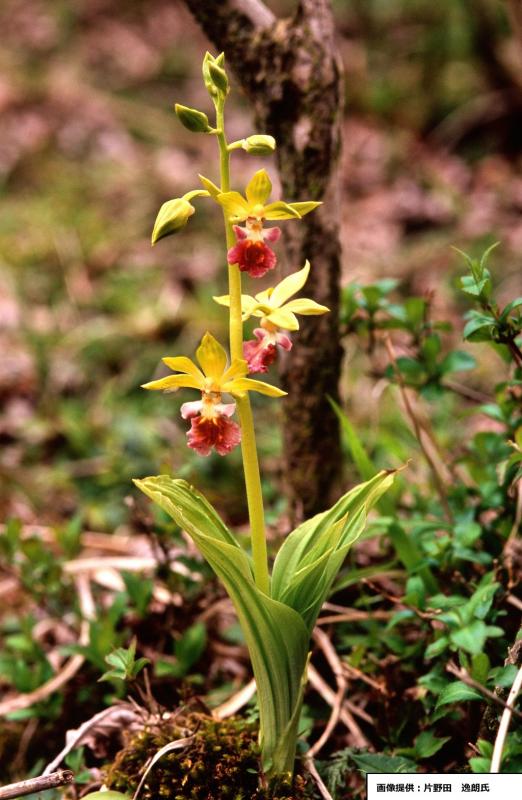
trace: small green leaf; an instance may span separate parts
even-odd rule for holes
[[[445,704],[455,703],[472,700],[482,700],[483,698],[481,694],[475,689],[460,681],[456,681],[448,685],[441,693],[437,702],[436,709]]]
[[[417,770],[415,762],[407,758],[400,756],[394,756],[383,754],[361,753],[352,755],[351,757],[361,772],[365,773],[375,773],[384,774],[388,773],[401,774],[415,774]]]
[[[466,352],[457,350],[448,354],[443,360],[440,366],[440,369],[443,374],[454,372],[464,371],[472,369],[476,367],[476,361],[474,357]]]
[[[471,675],[474,680],[483,685],[485,685],[488,677],[490,666],[490,661],[486,653],[480,652],[473,655],[471,662]]]
[[[441,654],[447,648],[449,644],[449,640],[447,636],[442,636],[433,642],[427,647],[424,655],[426,659],[430,659],[435,657]]]
[[[453,644],[471,654],[477,654],[482,651],[487,637],[487,631],[485,623],[482,620],[476,619],[472,622],[459,630],[450,632],[450,639]]]
[[[414,743],[416,756],[420,759],[429,758],[441,749],[446,742],[450,740],[450,737],[443,737],[439,738],[434,735],[432,731],[422,731],[416,738]]]

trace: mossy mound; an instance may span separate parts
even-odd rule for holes
[[[144,727],[142,731],[133,735],[107,771],[105,781],[108,788],[132,795],[136,789],[149,759],[168,743],[186,736],[188,731],[195,732],[193,740],[183,749],[167,753],[152,767],[140,792],[140,800],[309,800],[312,796],[306,789],[304,777],[296,776],[292,784],[279,781],[277,787],[263,788],[259,786],[260,760],[256,726],[237,718],[220,721],[198,713],[191,713],[186,716]]]

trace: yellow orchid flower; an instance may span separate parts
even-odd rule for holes
[[[272,184],[266,170],[262,169],[255,173],[246,188],[245,197],[236,191],[220,192],[214,197],[225,210],[230,220],[234,222],[240,222],[249,219],[264,220],[281,220],[295,218],[300,218],[314,209],[322,203],[312,201],[289,203],[278,201],[266,204],[272,190]]]
[[[216,395],[215,400],[220,403],[220,393],[225,392],[237,397],[243,397],[247,391],[254,391],[273,397],[281,397],[287,393],[278,388],[264,382],[247,378],[248,370],[246,362],[242,359],[233,359],[229,367],[227,364],[227,355],[224,349],[208,331],[203,337],[196,353],[196,357],[201,369],[188,357],[183,356],[162,358],[163,362],[172,370],[178,373],[164,378],[146,383],[141,387],[150,390],[160,390],[173,393],[182,387],[197,389],[206,395]]]
[[[182,387],[193,388],[201,391],[201,400],[184,403],[181,407],[181,416],[191,422],[191,427],[187,433],[188,446],[203,456],[208,456],[214,448],[219,455],[226,455],[241,442],[241,428],[229,418],[235,413],[235,403],[222,403],[221,392],[228,393],[236,397],[243,397],[247,391],[256,391],[269,396],[278,397],[285,395],[284,391],[264,382],[247,378],[248,370],[247,362],[241,359],[233,359],[229,367],[226,351],[208,331],[203,337],[195,355],[201,369],[189,358],[183,356],[163,358],[163,362],[177,374],[144,384],[142,388],[167,392],[173,392]]]
[[[261,318],[275,327],[290,331],[299,330],[299,324],[296,314],[309,315],[317,315],[326,313],[330,309],[307,298],[300,298],[286,302],[295,294],[302,289],[308,279],[310,264],[308,259],[302,269],[286,277],[274,288],[270,288],[253,296],[243,294],[241,298],[243,321],[253,316]],[[212,298],[220,305],[229,306],[230,301],[229,295]]]

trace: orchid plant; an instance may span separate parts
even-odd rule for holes
[[[220,172],[219,185],[200,175],[202,187],[165,203],[160,209],[152,234],[152,244],[181,230],[195,210],[190,200],[200,197],[211,198],[223,211],[226,238],[229,295],[213,298],[228,310],[230,356],[212,334],[206,331],[196,352],[197,364],[185,355],[162,359],[173,374],[145,384],[144,389],[172,392],[184,387],[201,393],[199,399],[182,404],[180,416],[189,421],[188,446],[204,457],[214,450],[223,457],[241,444],[250,529],[251,552],[246,552],[204,496],[183,480],[164,475],[134,481],[138,487],[169,514],[190,535],[223,584],[235,606],[250,654],[256,684],[260,719],[259,737],[264,773],[271,778],[293,775],[300,714],[306,677],[311,632],[336,575],[352,543],[363,533],[367,513],[393,481],[393,473],[384,471],[348,492],[330,509],[301,524],[284,541],[269,572],[262,493],[250,391],[281,399],[285,391],[249,375],[267,372],[281,348],[288,351],[292,349],[291,333],[299,329],[298,315],[324,314],[329,309],[307,298],[290,299],[304,287],[311,268],[309,263],[274,286],[252,295],[242,294],[242,274],[256,281],[277,266],[277,255],[270,246],[280,238],[280,228],[266,226],[267,222],[289,220],[294,224],[321,204],[317,202],[269,201],[273,186],[265,169],[255,172],[243,195],[230,189],[230,161],[232,152],[240,149],[256,155],[271,154],[277,146],[272,136],[260,134],[229,143],[225,135],[224,111],[229,89],[223,54],[214,57],[207,52],[203,61],[203,78],[217,115],[214,127],[204,112],[176,104],[176,116],[188,130],[214,136],[218,143]],[[253,339],[243,342],[244,323],[253,318],[260,320]]]

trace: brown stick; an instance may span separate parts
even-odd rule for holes
[[[74,781],[74,773],[70,770],[59,770],[57,772],[10,784],[0,788],[0,800],[11,800],[11,799],[70,784]]]

